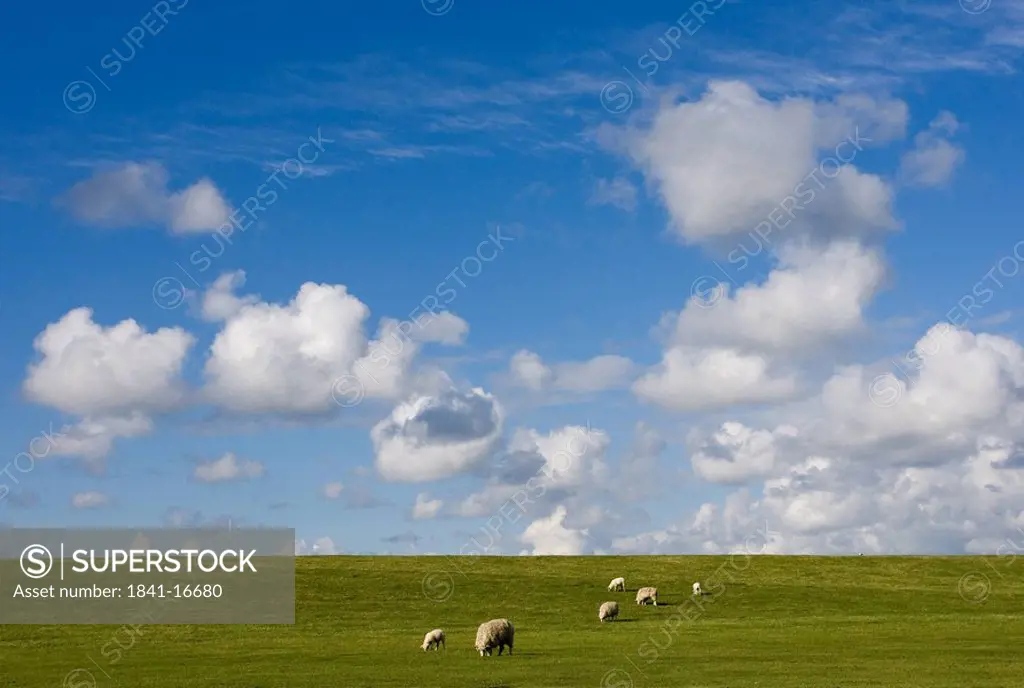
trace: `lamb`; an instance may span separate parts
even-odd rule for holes
[[[617,602],[613,601],[609,601],[601,604],[599,611],[599,619],[602,623],[606,620],[612,620],[618,617],[619,610],[619,606]]]
[[[693,585],[693,596],[702,596],[703,592],[701,586],[699,582],[695,582]]]
[[[490,620],[480,625],[476,634],[475,649],[480,652],[481,657],[485,656],[491,656],[493,648],[498,647],[500,656],[507,644],[510,656],[513,652],[514,627],[506,618]]]
[[[623,577],[617,577],[612,580],[608,586],[608,591],[625,591],[625,582]]]
[[[655,606],[657,606],[657,589],[654,587],[642,587],[637,591],[636,600],[637,605],[645,604],[649,601],[652,601]]]
[[[432,648],[436,651],[441,647],[445,645],[446,636],[442,629],[435,629],[425,634],[422,645],[422,649],[426,651]]]

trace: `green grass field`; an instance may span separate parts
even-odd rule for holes
[[[136,635],[119,626],[4,626],[0,632],[0,686],[48,688],[216,686],[245,688],[355,686],[586,686],[597,688],[729,686],[795,687],[877,686],[1024,687],[1024,563],[993,557],[611,557],[340,557],[299,558],[296,571],[297,623],[293,626],[143,626]],[[516,626],[515,655],[481,658],[472,648],[478,623],[504,615]],[[447,631],[447,651],[424,653],[419,647],[423,634],[436,626]],[[659,607],[636,607],[633,592],[641,584],[659,587]],[[600,624],[596,615],[601,601],[620,601],[620,621]],[[691,600],[690,585],[697,580],[714,592],[697,605]],[[626,577],[627,593],[607,593],[607,582],[619,574]]]

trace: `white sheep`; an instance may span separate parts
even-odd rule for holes
[[[436,651],[441,647],[445,646],[446,637],[444,631],[441,629],[434,629],[427,633],[424,637],[422,645],[422,649],[426,651],[432,648]]]
[[[654,587],[642,587],[637,591],[636,600],[637,605],[645,604],[649,601],[652,601],[655,606],[657,606],[657,589]]]
[[[703,592],[701,586],[699,582],[695,582],[692,587],[694,596],[702,596]]]
[[[514,626],[506,619],[502,618],[489,621],[481,624],[478,628],[475,643],[475,649],[480,652],[481,656],[491,656],[493,648],[497,647],[501,656],[505,646],[508,646],[510,656],[513,652]]]
[[[612,620],[618,617],[619,611],[619,606],[617,602],[613,601],[609,601],[601,604],[599,611],[599,619],[602,623],[606,620]]]
[[[625,581],[623,577],[617,577],[612,580],[608,586],[608,591],[625,591]]]

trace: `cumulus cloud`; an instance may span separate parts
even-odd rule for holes
[[[261,477],[264,472],[264,465],[259,462],[239,459],[234,453],[228,452],[218,459],[198,464],[193,471],[193,478],[200,482],[210,483],[246,480]]]
[[[775,402],[793,397],[798,391],[798,384],[795,374],[775,371],[769,359],[759,354],[744,354],[734,349],[674,347],[666,351],[661,362],[635,382],[632,388],[635,395],[641,399],[677,411],[685,412],[716,409],[736,405]]]
[[[31,400],[70,414],[82,416],[93,416],[133,409],[166,410],[183,401],[184,389],[180,376],[184,359],[196,340],[182,328],[162,328],[152,333],[147,332],[134,320],[128,319],[108,328],[93,322],[93,311],[88,308],[77,308],[64,315],[58,322],[49,324],[32,344],[42,360],[29,365],[24,391]]]
[[[371,435],[375,450],[377,470],[386,480],[404,482],[423,482],[441,479],[467,471],[491,455],[500,438],[503,422],[503,412],[495,397],[476,387],[468,392],[449,390],[436,396],[418,396],[397,406],[389,416],[373,427]]]
[[[957,167],[964,162],[966,155],[962,147],[956,145],[949,140],[960,127],[955,115],[944,110],[931,122],[928,129],[916,135],[914,141],[914,148],[903,155],[901,159],[900,175],[909,185],[923,187],[941,187],[950,180]]]
[[[420,520],[433,519],[439,514],[443,506],[443,501],[439,499],[430,499],[426,493],[419,493],[416,498],[412,513],[413,519]]]
[[[111,453],[115,439],[139,437],[150,434],[154,427],[153,419],[137,411],[120,416],[103,416],[84,419],[73,425],[66,426],[53,444],[50,455],[82,458],[92,469],[102,469],[104,460]]]
[[[790,426],[782,426],[772,431],[754,430],[736,422],[726,422],[721,425],[720,429],[709,437],[703,437],[693,433],[690,438],[691,450],[691,462],[695,473],[704,480],[714,483],[735,484],[746,482],[752,479],[770,477],[784,457],[778,445],[798,435],[798,430]]]
[[[90,509],[102,507],[108,505],[110,501],[109,497],[105,494],[97,491],[87,491],[74,494],[71,501],[72,507],[78,509]]]
[[[789,245],[780,249],[779,264],[763,284],[742,286],[732,295],[728,284],[719,285],[718,299],[712,307],[693,296],[676,319],[672,342],[679,344],[707,344],[740,346],[753,351],[774,352],[813,351],[822,345],[858,333],[864,329],[863,312],[882,285],[886,274],[884,261],[880,254],[855,242],[840,241],[823,248]]]
[[[204,370],[206,399],[237,413],[319,414],[327,412],[354,396],[393,400],[424,386],[429,388],[438,384],[437,376],[412,375],[412,363],[422,343],[460,344],[469,325],[450,312],[419,320],[419,324],[382,317],[375,340],[368,340],[363,328],[370,309],[342,285],[304,283],[289,304],[281,305],[233,294],[244,282],[244,272],[221,276],[204,297],[203,313],[223,320],[222,328],[215,338]]]
[[[234,293],[245,284],[245,271],[240,270],[223,274],[217,278],[211,286],[204,292],[201,304],[201,315],[203,319],[212,322],[222,322],[236,315],[245,307],[259,302],[259,297],[252,295],[240,297]]]
[[[746,83],[734,81],[711,81],[704,96],[697,101],[664,104],[647,130],[626,133],[628,153],[660,194],[671,216],[674,230],[687,241],[702,242],[751,230],[783,203],[783,210],[813,223],[794,222],[793,231],[813,225],[816,233],[859,235],[896,227],[891,214],[892,189],[879,177],[860,172],[852,162],[864,147],[903,134],[907,113],[905,105],[899,101],[873,99],[866,96],[850,96],[820,103],[806,98],[789,98],[776,102],[765,99]]]
[[[158,163],[128,162],[113,168],[96,172],[93,176],[74,185],[59,201],[80,221],[101,227],[164,226],[174,233],[183,234],[215,230],[230,220],[231,207],[211,180],[204,178],[176,193],[169,190],[169,176],[167,170]]]
[[[153,429],[152,415],[178,407],[186,400],[186,389],[181,377],[183,364],[195,341],[193,336],[181,328],[163,328],[151,333],[130,318],[107,328],[93,321],[91,308],[76,308],[46,327],[33,343],[39,359],[29,365],[23,389],[29,400],[81,418],[76,424],[67,426],[52,447],[51,455],[81,457],[97,468],[110,451],[115,439],[146,435]]]
[[[510,371],[513,382],[519,386],[538,391],[549,389],[553,390],[584,393],[619,388],[627,386],[635,370],[633,362],[621,356],[609,355],[598,356],[583,362],[567,362],[556,364],[552,367],[545,365],[540,356],[527,350],[519,350],[510,361]]]
[[[588,529],[573,529],[565,526],[567,511],[566,507],[560,505],[547,517],[537,519],[528,525],[519,540],[530,548],[522,554],[543,555],[560,555],[571,556],[580,555],[584,553],[588,535]]]
[[[206,380],[205,395],[208,400],[234,411],[254,413],[301,413],[322,412],[331,408],[333,404],[331,384],[341,375],[348,374],[365,349],[366,343],[362,328],[370,310],[342,285],[317,284],[310,282],[302,285],[292,301],[284,306],[263,302],[247,305],[227,319],[214,340],[204,370]]]
[[[760,490],[744,488],[729,495],[723,504],[705,503],[680,524],[616,538],[611,549],[620,552],[728,552],[742,549],[745,540],[768,525],[769,535],[759,535],[769,553],[992,553],[1014,536],[1023,543],[1024,512],[1020,510],[1024,472],[1024,348],[1010,338],[958,329],[943,322],[928,330],[902,362],[900,380],[872,365],[843,367],[824,383],[821,394],[804,404],[778,410],[791,421],[772,430],[752,428],[735,421],[726,422],[711,437],[695,431],[689,441],[694,472],[706,481],[733,485],[763,481]]]

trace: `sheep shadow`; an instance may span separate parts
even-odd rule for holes
[[[626,623],[635,622],[639,619],[630,618],[623,618],[619,619],[610,620],[603,623],[610,624]]]

